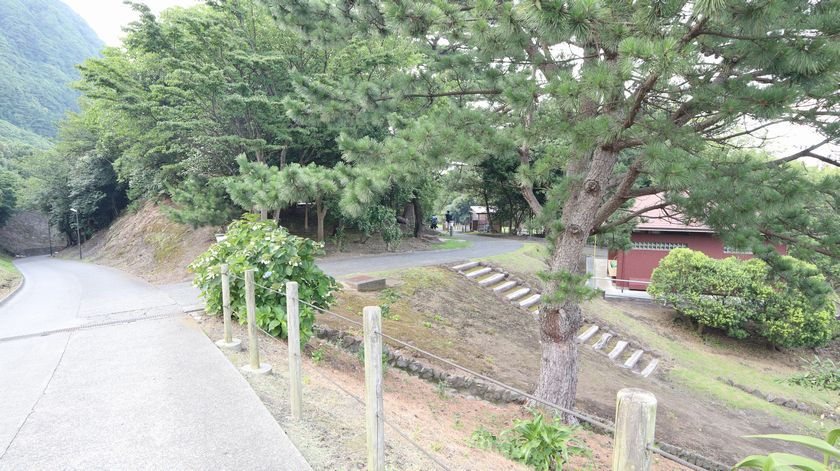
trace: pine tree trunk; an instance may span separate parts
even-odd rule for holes
[[[309,203],[307,202],[305,203],[304,204],[304,229],[305,233],[309,233]]]
[[[582,327],[583,319],[579,302],[573,298],[553,303],[549,301],[542,307],[540,315],[541,361],[539,380],[535,395],[544,400],[569,409],[574,408],[578,375],[578,348],[575,340],[578,330]],[[598,148],[594,153],[589,167],[578,172],[582,177],[580,182],[572,187],[568,198],[564,204],[561,220],[563,224],[563,232],[556,235],[554,251],[549,261],[550,273],[569,273],[580,276],[585,272],[582,256],[586,241],[594,226],[597,212],[601,204],[607,182],[617,159],[617,153]],[[554,278],[544,282],[544,292],[549,299],[550,293],[557,293],[561,282]],[[567,415],[563,418],[569,423],[575,423],[575,419]]]
[[[316,206],[317,228],[317,241],[322,242],[325,240],[324,227],[324,222],[327,211],[323,204],[320,200],[316,200]]]
[[[260,212],[260,220],[265,221],[268,219],[268,210],[266,209],[261,209]]]
[[[414,209],[414,237],[419,238],[421,234],[423,221],[422,210],[419,197],[415,196],[412,200],[412,204]]]

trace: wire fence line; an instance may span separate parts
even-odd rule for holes
[[[495,379],[402,340],[379,331],[378,335],[394,343],[477,378],[529,400],[533,403],[541,405],[568,415],[596,427],[613,436],[615,435],[615,426],[593,416],[552,403]],[[672,453],[666,451],[654,445],[649,445],[646,449],[651,452],[695,471],[706,471],[709,469],[694,464]],[[358,327],[364,328],[364,324],[357,320],[321,307],[298,298],[299,303]],[[388,425],[436,464],[443,469],[449,469],[393,424],[385,420]],[[318,376],[334,385],[364,406],[364,401],[348,391],[331,379],[314,369]],[[254,285],[273,293],[285,296],[283,292],[254,282]],[[261,328],[257,327],[264,334],[277,341],[281,341]],[[720,468],[728,468],[707,458],[702,458]],[[244,277],[229,273],[230,276],[246,282]]]
[[[386,418],[383,422],[408,442],[416,449],[442,469],[447,471],[451,471],[451,469],[435,457],[419,444],[408,436],[405,432]],[[313,368],[312,371],[320,378],[328,382],[353,399],[362,406],[365,406],[364,401],[356,395],[349,391],[336,381],[321,372],[317,368]],[[283,341],[272,335],[267,331],[258,326],[258,330],[274,341],[279,343],[285,345]]]

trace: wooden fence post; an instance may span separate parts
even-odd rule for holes
[[[384,471],[385,467],[384,458],[384,420],[382,378],[382,353],[381,320],[381,309],[377,306],[363,308],[364,320],[364,340],[366,417],[368,460],[367,471]]]
[[[222,304],[224,325],[224,338],[215,342],[218,347],[234,350],[241,350],[241,341],[232,337],[231,317],[230,284],[229,266],[224,263],[221,267]]]
[[[289,360],[290,382],[290,400],[291,412],[294,419],[299,420],[302,416],[302,389],[301,366],[301,351],[299,306],[298,283],[293,281],[286,282],[286,302]]]
[[[639,389],[627,388],[618,391],[617,396],[614,449],[613,454],[613,471],[647,471],[651,470],[652,456],[650,449],[654,444],[654,433],[655,429],[657,400],[652,393]]]
[[[269,364],[260,363],[256,319],[254,269],[245,270],[246,304],[249,339],[249,364],[242,367],[243,370],[253,373],[262,374],[266,374],[270,372],[271,368]]]

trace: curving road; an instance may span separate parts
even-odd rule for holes
[[[467,234],[459,234],[457,238],[470,241],[472,246],[462,249],[437,250],[375,255],[365,255],[353,257],[344,257],[338,256],[319,259],[317,263],[325,272],[333,276],[347,275],[352,273],[375,272],[404,268],[426,266],[453,262],[467,259],[488,257],[513,251],[522,247],[523,243],[518,240],[479,236]]]
[[[185,307],[199,304],[198,292],[187,283],[157,287],[112,268],[37,256],[15,262],[26,280],[22,289],[0,307],[0,470],[39,469],[246,469],[307,470],[309,466],[241,375],[183,312]],[[518,241],[461,234],[474,245],[464,249],[320,259],[317,264],[333,276],[439,264],[511,252],[523,245]]]
[[[153,286],[116,270],[100,266],[38,257],[16,262],[27,282],[0,310],[0,470],[41,469],[269,469],[294,470],[310,468],[243,377],[189,317],[183,316],[183,299],[189,299],[182,291]]]

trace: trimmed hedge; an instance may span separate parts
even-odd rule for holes
[[[755,335],[765,338],[771,344],[782,347],[824,346],[831,338],[835,322],[833,305],[830,300],[831,288],[814,265],[786,256],[776,259],[776,271],[761,259],[740,260],[734,257],[721,260],[713,259],[700,252],[684,248],[672,250],[654,271],[648,291],[655,299],[669,303],[682,314],[692,319],[700,326],[722,330],[730,337],[742,339]]]

